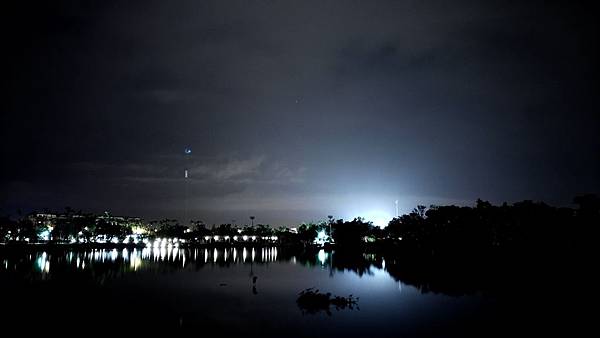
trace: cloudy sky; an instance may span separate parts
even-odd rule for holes
[[[570,203],[575,194],[600,191],[600,124],[597,93],[598,26],[593,8],[581,2],[475,1],[174,1],[21,2],[2,10],[3,88],[1,124],[0,213],[13,214],[18,210],[72,208],[142,216],[150,219],[162,216],[201,219],[209,223],[232,222],[243,224],[254,214],[260,223],[291,224],[330,216],[347,218],[359,215],[379,219],[393,216],[396,198],[402,213],[417,204],[470,204],[478,198],[497,202],[533,199],[561,205]]]

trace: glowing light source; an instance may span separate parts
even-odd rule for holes
[[[322,230],[318,232],[317,235],[316,239],[314,241],[315,244],[323,245],[324,243],[328,242],[329,238],[329,236],[324,232],[326,231]]]
[[[373,223],[372,224],[381,228],[385,228],[393,217],[388,212],[381,210],[371,210],[373,211],[369,211],[362,214],[365,220],[365,221],[369,221]]]

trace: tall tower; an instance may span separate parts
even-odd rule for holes
[[[184,153],[186,160],[186,162],[184,171],[184,175],[185,183],[184,181],[185,189],[185,199],[184,204],[185,202],[184,211],[184,221],[183,219],[184,224],[182,225],[187,225],[189,216],[188,214],[189,208],[188,196],[189,194],[189,170],[191,154],[192,154],[191,148],[187,147],[189,148],[185,148]]]

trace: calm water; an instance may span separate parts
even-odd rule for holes
[[[115,250],[0,252],[0,281],[3,292],[3,327],[32,323],[34,328],[45,330],[104,328],[143,330],[158,328],[209,330],[225,334],[240,333],[265,336],[395,336],[404,335],[441,336],[475,334],[487,336],[498,332],[498,325],[516,324],[520,319],[503,316],[496,299],[476,293],[462,296],[450,296],[442,293],[424,292],[423,288],[403,283],[389,274],[390,262],[383,257],[363,254],[360,263],[336,265],[336,254],[322,251],[301,256],[276,248],[254,248],[221,249],[123,249]],[[353,295],[359,297],[358,308],[307,313],[295,303],[299,292],[310,287],[341,296]]]

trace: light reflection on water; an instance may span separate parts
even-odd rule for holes
[[[399,265],[391,256],[388,260],[378,255],[357,253],[349,258],[339,253],[326,251],[298,252],[276,247],[220,247],[187,248],[163,246],[150,246],[143,248],[97,249],[68,251],[55,249],[35,252],[0,252],[0,284],[5,282],[17,291],[7,304],[18,307],[40,299],[55,304],[60,303],[64,294],[83,295],[73,300],[81,307],[88,307],[86,297],[94,300],[99,307],[98,314],[114,307],[115,302],[124,300],[128,304],[136,304],[135,319],[141,323],[164,327],[195,326],[219,327],[231,333],[241,327],[254,333],[268,331],[275,336],[290,335],[300,332],[302,336],[318,336],[330,332],[352,336],[368,336],[375,331],[393,337],[403,330],[411,331],[416,319],[423,321],[436,321],[462,312],[467,301],[435,294],[422,295],[420,288],[410,284],[403,284],[394,274],[394,267]],[[296,303],[298,292],[311,287],[340,296],[360,295],[360,311],[336,311],[329,323],[321,317],[304,316]],[[158,303],[162,309],[159,314],[153,315],[150,307]],[[411,312],[412,309],[436,309],[430,312]],[[56,316],[49,316],[49,322],[63,319]],[[231,325],[230,320],[240,325]]]
[[[204,249],[183,249],[175,247],[144,247],[146,248],[120,249],[94,249],[87,251],[70,251],[63,254],[51,254],[45,251],[29,254],[27,259],[32,263],[35,271],[44,274],[51,273],[51,263],[55,258],[58,263],[79,270],[92,269],[94,263],[120,263],[134,271],[141,269],[148,263],[152,262],[156,263],[163,262],[175,263],[184,268],[186,264],[199,262],[217,264],[265,263],[278,261],[278,247],[266,247],[260,248],[260,255],[256,254],[255,248],[250,248],[252,254],[248,255],[249,248],[242,247],[242,255],[238,255],[238,248]],[[16,269],[16,265],[8,259],[4,259],[2,269],[9,270],[11,266]],[[295,264],[296,258],[292,256],[292,260]],[[22,257],[17,261],[22,264]]]

